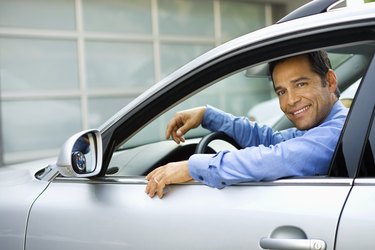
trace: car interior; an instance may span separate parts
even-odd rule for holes
[[[247,116],[250,107],[269,100],[276,98],[268,72],[267,62],[249,67],[226,77],[209,86],[209,87],[185,100],[158,117],[119,147],[114,153],[107,170],[106,176],[143,176],[159,166],[176,161],[186,160],[193,154],[197,152],[204,153],[214,153],[224,149],[234,150],[239,146],[230,138],[220,133],[213,134],[201,127],[190,131],[185,136],[186,142],[178,145],[173,140],[165,138],[165,131],[168,121],[177,111],[204,105],[211,105],[238,116]],[[375,43],[366,43],[343,45],[339,47],[325,48],[329,54],[332,66],[337,76],[341,93],[350,88],[350,93],[342,98],[348,106],[355,105],[355,91],[362,77],[365,73],[368,65],[374,54],[375,48]],[[269,124],[275,131],[289,128],[293,126],[285,116],[281,115],[274,124]],[[263,112],[270,112],[269,108]],[[209,138],[204,137],[209,134]]]

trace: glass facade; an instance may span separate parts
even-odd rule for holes
[[[285,14],[285,8],[279,8],[281,4],[263,3],[259,1],[213,0],[132,0],[0,0],[0,67],[1,115],[1,151],[0,164],[7,164],[56,155],[60,146],[70,135],[81,130],[99,126],[121,108],[150,86],[197,56],[222,43],[233,38],[271,24],[275,18]]]

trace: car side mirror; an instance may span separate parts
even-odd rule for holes
[[[76,134],[71,137],[65,142],[61,148],[56,164],[59,173],[66,177],[89,177],[96,176],[100,172],[102,165],[102,141],[100,132],[97,130],[86,130],[88,131],[83,131]]]

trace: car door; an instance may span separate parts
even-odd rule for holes
[[[357,175],[353,187],[343,210],[338,228],[336,250],[361,249],[374,249],[375,241],[371,236],[371,232],[375,230],[375,162],[375,108],[375,99],[373,95],[375,92],[375,59],[371,65],[366,76],[363,80],[362,86],[358,94],[356,102],[353,108],[353,113],[356,112],[355,118],[348,123],[347,131],[348,133],[344,135],[343,144],[347,144],[346,149],[343,148],[343,154],[347,154],[345,161],[349,164],[360,166],[358,171],[353,172]],[[359,144],[353,138],[357,138]]]
[[[219,190],[196,183],[172,185],[164,199],[150,199],[144,192],[146,183],[142,178],[121,178],[97,180],[98,181],[56,178],[35,204],[30,215],[27,232],[26,249],[104,249],[108,250],[117,249],[261,249],[259,243],[277,246],[311,245],[311,240],[320,240],[313,244],[326,244],[326,249],[333,249],[337,223],[341,210],[351,186],[351,180],[323,177],[283,180],[266,183],[248,183]]]

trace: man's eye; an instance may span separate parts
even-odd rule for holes
[[[282,91],[278,91],[276,92],[277,96],[282,96],[286,93],[285,92],[283,89]]]
[[[304,82],[301,82],[297,83],[298,88],[299,87],[302,87],[306,85],[308,83]]]

